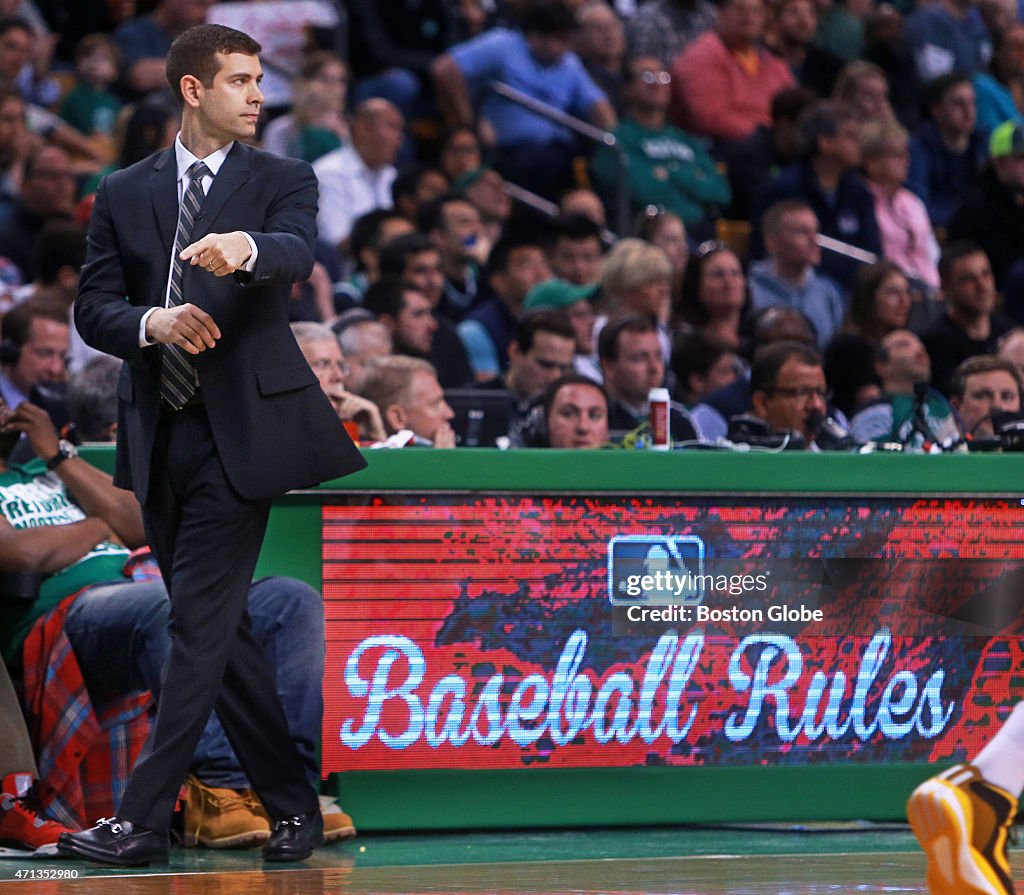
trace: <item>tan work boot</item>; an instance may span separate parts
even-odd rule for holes
[[[356,831],[352,818],[344,811],[334,798],[327,796],[319,796],[324,826],[324,843],[328,844],[356,836]]]
[[[270,825],[258,799],[252,791],[209,787],[191,773],[186,780],[187,796],[184,815],[184,843],[187,848],[202,845],[209,848],[246,848],[261,845],[270,838]]]

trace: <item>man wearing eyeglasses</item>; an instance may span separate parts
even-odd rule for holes
[[[776,432],[799,434],[808,449],[816,450],[815,439],[827,414],[828,391],[821,356],[814,348],[798,342],[779,342],[755,353],[751,373],[752,408],[754,415],[765,421]]]

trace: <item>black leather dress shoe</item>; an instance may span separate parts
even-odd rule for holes
[[[79,832],[61,834],[56,848],[60,854],[71,857],[80,857],[91,861],[122,866],[139,866],[157,863],[166,864],[169,858],[169,841],[167,835],[134,826],[131,822],[110,818],[102,818],[92,828]]]
[[[322,815],[319,810],[300,816],[293,816],[282,819],[275,824],[269,839],[263,847],[263,860],[279,862],[303,860],[311,855],[313,850],[324,843]]]

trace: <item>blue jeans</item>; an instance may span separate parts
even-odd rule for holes
[[[126,581],[90,587],[75,600],[66,616],[65,631],[73,648],[92,700],[98,702],[134,691],[148,689],[158,701],[161,687],[161,671],[171,649],[168,628],[171,606],[164,583]],[[320,786],[319,746],[323,711],[322,686],[325,653],[323,609],[320,595],[311,586],[294,579],[273,576],[254,583],[249,589],[248,606],[253,631],[274,670],[276,685],[293,739],[303,759],[309,781],[316,790]],[[192,771],[209,786],[240,789],[250,785],[215,713],[211,714],[193,759]]]

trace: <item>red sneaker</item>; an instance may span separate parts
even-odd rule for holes
[[[0,845],[31,851],[54,845],[62,833],[74,831],[60,824],[41,817],[31,806],[31,790],[24,796],[18,796],[8,791],[9,787],[5,785],[0,796]]]

